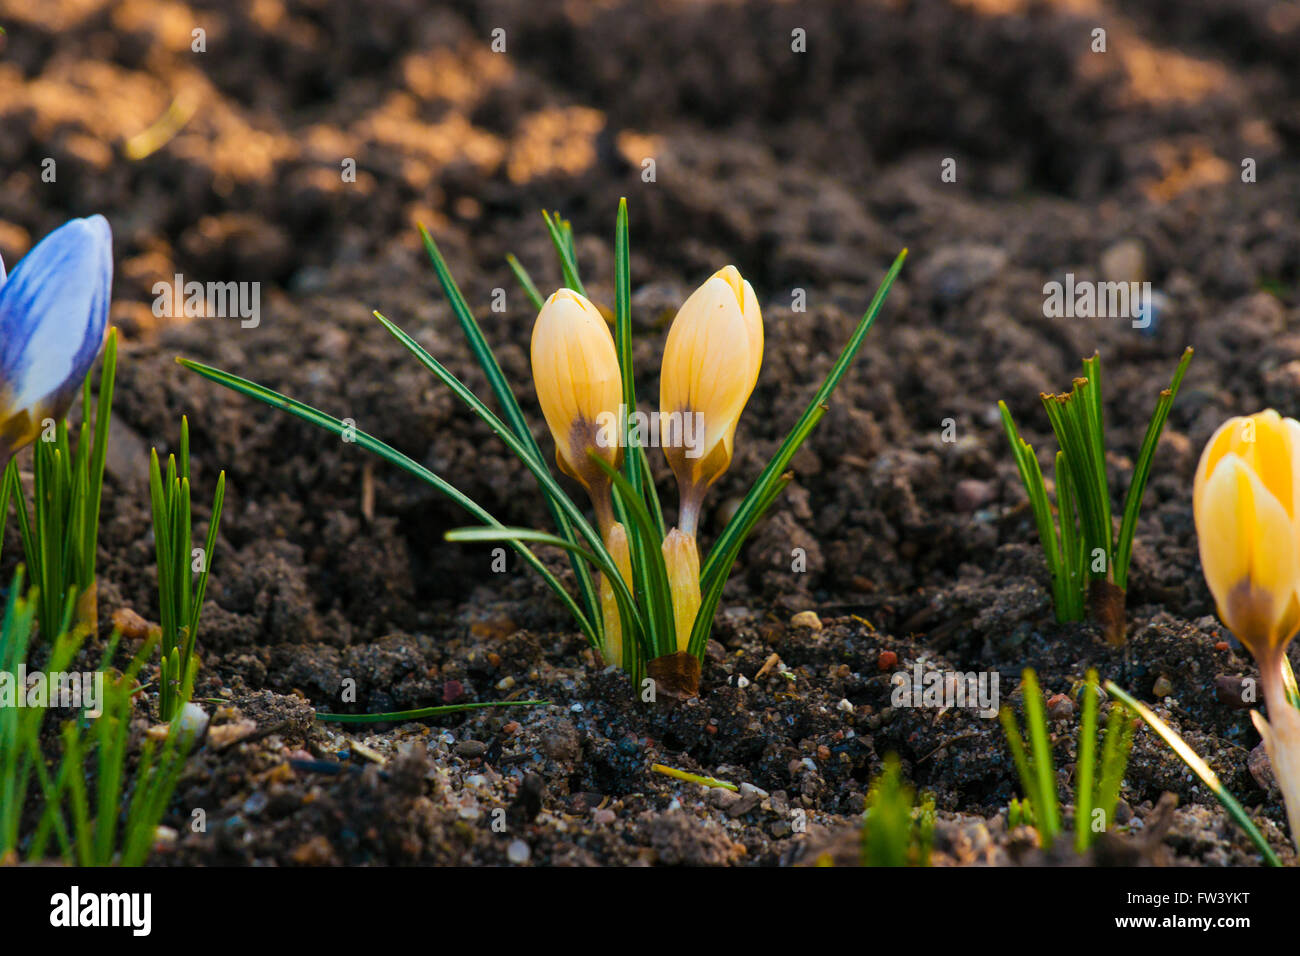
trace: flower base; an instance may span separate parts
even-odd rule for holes
[[[1126,641],[1126,592],[1110,581],[1099,579],[1091,583],[1089,593],[1089,601],[1092,617],[1100,627],[1106,642],[1114,646],[1123,646]]]
[[[688,652],[678,652],[653,659],[646,664],[646,673],[655,683],[656,696],[661,695],[675,699],[682,699],[698,697],[701,672],[700,661]]]

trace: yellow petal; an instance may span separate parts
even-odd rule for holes
[[[1249,420],[1254,423],[1254,441],[1248,444],[1242,456],[1251,470],[1292,517],[1294,501],[1292,485],[1293,470],[1291,436],[1283,418],[1274,410],[1270,409],[1252,416]]]
[[[1193,492],[1194,503],[1198,498],[1209,476],[1226,455],[1235,454],[1257,476],[1292,517],[1300,515],[1300,489],[1294,477],[1300,474],[1300,424],[1293,419],[1281,417],[1273,408],[1249,416],[1231,418],[1218,429],[1207,443],[1198,465]]]

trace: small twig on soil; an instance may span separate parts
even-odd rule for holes
[[[917,766],[922,763],[940,753],[953,744],[961,741],[980,737],[982,735],[977,732],[968,732],[951,738],[943,743],[939,746],[916,761]]]
[[[255,742],[288,729],[293,725],[288,720],[264,727],[259,728],[244,736],[235,739],[223,745],[213,748],[213,753],[222,753],[237,745]]]
[[[656,763],[652,765],[651,770],[673,778],[709,787],[726,789],[736,793],[740,790],[735,784],[710,777],[692,773]]]
[[[781,663],[778,653],[772,653],[766,660],[760,669],[755,675],[754,680],[757,681],[763,677],[774,667]]]

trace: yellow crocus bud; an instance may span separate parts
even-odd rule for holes
[[[607,664],[623,667],[623,637],[618,603],[613,586],[603,573],[600,577],[599,594],[605,633],[603,655]],[[630,552],[625,528],[622,523],[614,522],[606,536],[605,543],[626,585],[630,590],[633,586]]]
[[[662,549],[672,601],[675,623],[677,652],[688,651],[692,631],[701,602],[700,579],[700,563],[695,538],[674,527],[663,540]]]
[[[686,300],[675,317],[665,344],[660,387],[660,432],[666,458],[677,479],[681,501],[680,527],[685,534],[694,536],[704,492],[730,466],[736,423],[754,388],[761,364],[764,338],[761,312],[753,289],[730,264],[713,275]]]
[[[1204,450],[1194,479],[1193,502],[1202,566],[1222,620],[1257,659],[1275,656],[1300,627],[1300,601],[1295,590],[1300,582],[1300,522],[1296,522],[1300,497],[1300,424],[1270,409],[1248,417],[1232,418],[1218,429]]]
[[[1284,795],[1293,838],[1300,847],[1300,714],[1286,696],[1283,667],[1286,648],[1300,627],[1300,520],[1300,424],[1270,409],[1248,417],[1233,417],[1217,430],[1205,447],[1194,480],[1193,503],[1202,567],[1222,620],[1256,659],[1269,719],[1254,711],[1251,716],[1265,743],[1275,776]]]
[[[591,496],[602,533],[608,534],[613,521],[608,478],[588,456],[592,452],[616,469],[622,457],[618,426],[622,393],[621,376],[613,337],[599,311],[587,298],[566,288],[553,293],[540,310],[532,333],[531,359],[535,389],[545,418],[555,442],[557,462],[561,470],[581,483]]]

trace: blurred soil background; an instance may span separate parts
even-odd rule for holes
[[[1062,785],[1073,770],[1074,686],[1091,665],[1152,704],[1200,750],[1287,857],[1283,812],[1248,717],[1221,688],[1255,671],[1218,624],[1197,561],[1190,488],[1199,449],[1223,418],[1272,406],[1295,415],[1300,388],[1300,6],[1284,0],[882,0],[817,3],[337,0],[0,0],[0,254],[9,265],[66,217],[102,212],[115,230],[114,322],[125,336],[101,539],[100,609],[158,616],[146,479],[149,446],[166,453],[188,414],[199,503],[224,468],[230,484],[201,633],[199,697],[214,714],[213,739],[193,760],[167,821],[179,834],[155,860],[177,863],[779,864],[849,859],[867,788],[890,751],[941,810],[936,860],[953,863],[1076,862],[1005,828],[1005,805],[1019,790],[997,723],[968,712],[891,708],[890,674],[914,666],[998,671],[1005,698],[1032,665],[1051,695]],[[467,519],[428,487],[322,432],[206,383],[172,363],[178,353],[234,371],[355,423],[444,475],[507,523],[545,527],[545,507],[525,469],[370,317],[379,308],[484,395],[487,391],[418,243],[417,221],[434,233],[547,449],[552,447],[532,398],[527,353],[533,314],[503,261],[513,251],[546,293],[561,282],[539,209],[559,209],[574,222],[583,277],[594,299],[611,303],[613,213],[629,197],[639,394],[653,398],[666,323],[692,288],[730,261],[754,284],[764,308],[768,350],[729,472],[711,494],[702,534],[707,545],[823,378],[895,253],[912,250],[905,270],[824,421],[794,462],[795,481],[745,549],[720,611],[697,703],[634,705],[626,680],[597,666],[555,599],[519,564],[494,575],[489,552],[440,540]],[[1108,649],[1092,626],[1056,624],[1036,534],[995,407],[1004,398],[1046,467],[1055,448],[1038,393],[1067,389],[1083,355],[1102,352],[1112,487],[1124,489],[1154,402],[1187,344],[1197,351],[1162,440],[1135,547],[1127,651]],[[1141,730],[1123,794],[1121,836],[1098,849],[1096,862],[1227,865],[1259,858],[1173,754]],[[1044,318],[1043,285],[1071,273],[1080,280],[1150,281],[1161,297],[1157,323],[1142,334],[1125,319]],[[185,280],[260,283],[260,324],[156,316],[154,283]],[[512,697],[554,702],[391,728],[314,723],[313,710],[377,711]],[[747,784],[739,795],[700,789],[650,772],[655,761]],[[20,551],[12,521],[0,571],[7,581]],[[339,700],[344,678],[356,680],[357,703]],[[791,572],[792,549],[805,549],[807,572]],[[207,811],[205,832],[189,828],[193,808]],[[656,454],[666,505],[676,498]]]

